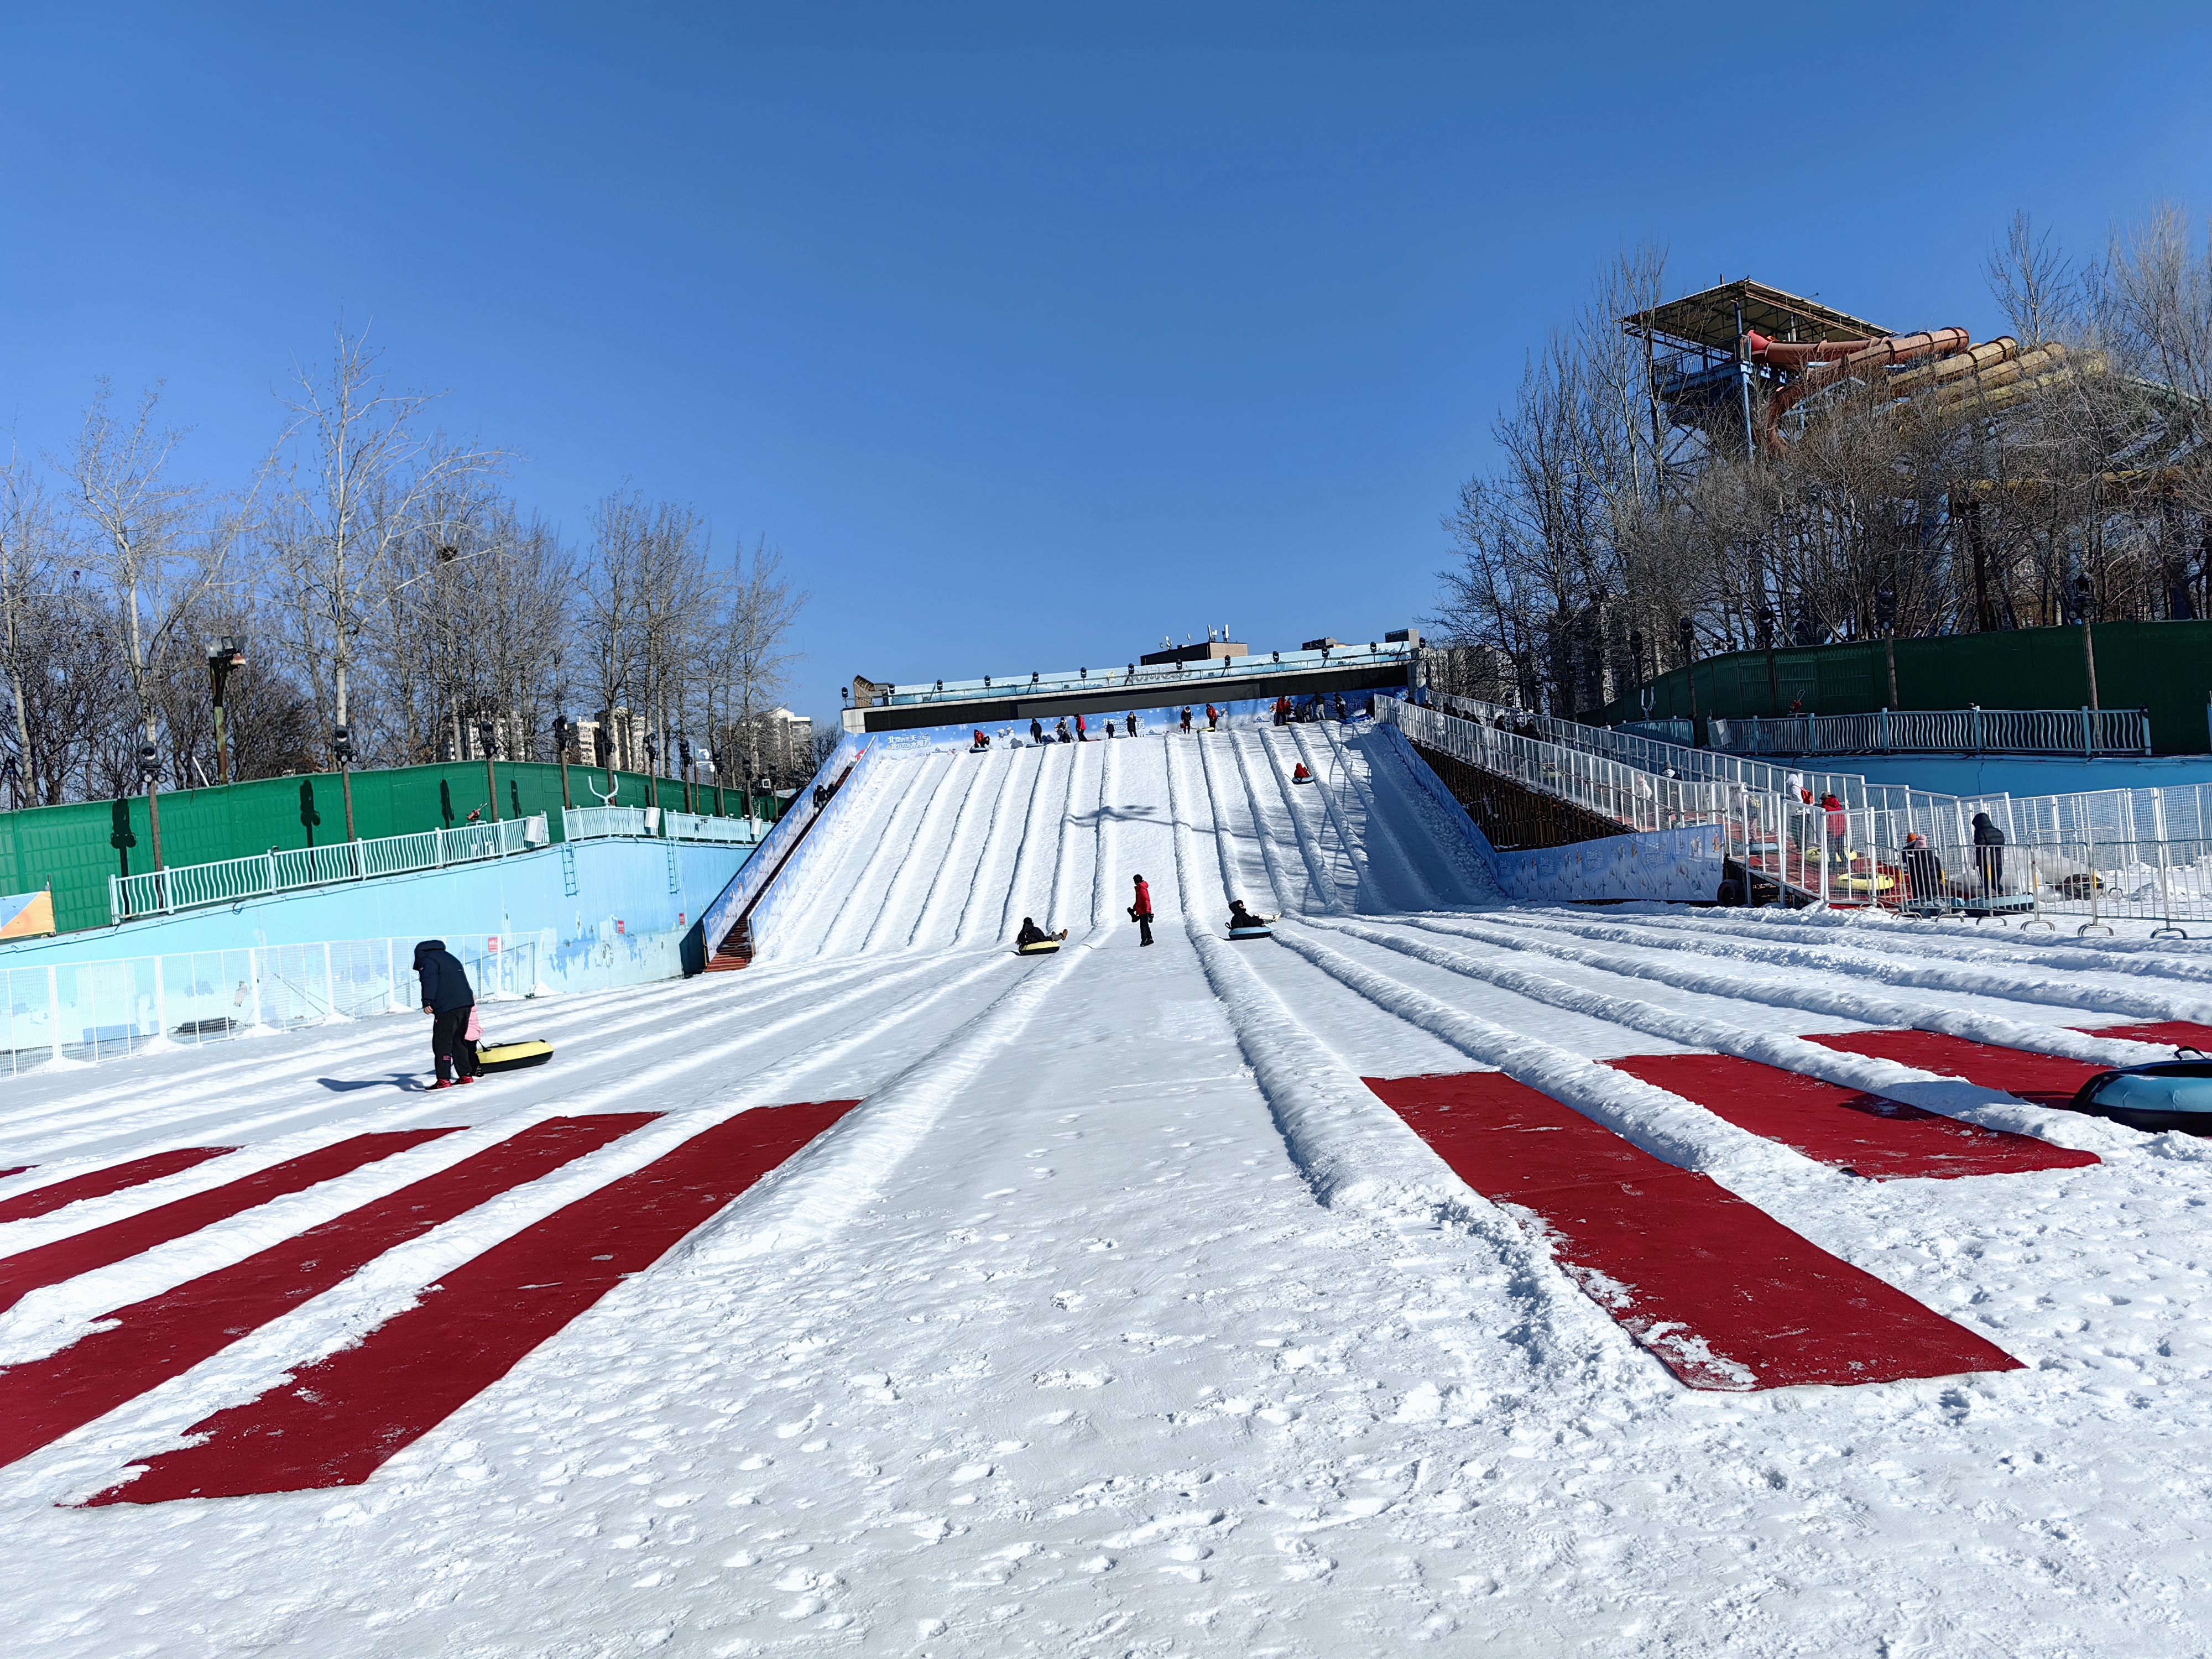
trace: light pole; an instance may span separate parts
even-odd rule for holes
[[[479,720],[475,727],[483,751],[489,801],[487,822],[495,823],[498,821],[495,774],[494,765],[494,751],[496,726],[493,720]]]
[[[355,749],[349,724],[341,723],[334,726],[332,738],[332,753],[340,770],[347,836],[349,842],[357,839],[350,788],[350,767],[355,758]]]
[[[156,783],[159,769],[157,744],[149,738],[141,742],[137,750],[137,757],[142,785],[149,802],[152,856],[155,872],[162,869]]]
[[[229,782],[225,737],[226,686],[231,672],[247,665],[244,636],[224,635],[209,641],[207,653],[211,684],[217,782],[222,785]]]
[[[561,772],[564,811],[572,805],[568,773],[569,745],[573,739],[574,729],[562,714],[556,714],[553,730],[556,757]]]

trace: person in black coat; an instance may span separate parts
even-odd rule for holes
[[[1986,896],[1994,896],[1999,892],[2003,876],[2005,836],[2002,829],[1996,825],[1989,814],[1985,811],[1977,813],[1972,819],[1973,836],[1977,861]]]
[[[475,1048],[465,1035],[475,999],[463,965],[446,950],[442,939],[419,942],[414,951],[413,966],[420,981],[422,1010],[433,1018],[432,1038],[438,1089],[474,1082],[479,1072]]]
[[[1945,877],[1939,855],[1928,844],[1924,836],[1915,831],[1907,836],[1902,858],[1911,899],[1918,903],[1941,901],[1945,896]]]

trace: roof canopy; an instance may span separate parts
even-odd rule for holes
[[[1637,335],[1647,331],[1669,343],[1733,353],[1739,339],[1738,307],[1743,326],[1778,340],[1806,342],[1881,338],[1894,331],[1747,278],[1718,286],[1622,318],[1624,328]]]

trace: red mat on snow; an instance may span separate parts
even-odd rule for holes
[[[175,1376],[343,1280],[373,1259],[497,1195],[607,1144],[659,1115],[645,1113],[550,1120],[398,1190],[225,1267],[103,1316],[119,1322],[93,1332],[54,1355],[0,1370],[0,1466],[14,1462]]]
[[[190,1430],[202,1443],[150,1458],[143,1474],[89,1499],[91,1504],[255,1494],[361,1484],[393,1455],[435,1427],[629,1277],[647,1270],[672,1247],[859,1103],[838,1101],[745,1111],[712,1127],[644,1168],[579,1200],[441,1278],[434,1294],[377,1327],[360,1343],[307,1366],[256,1400],[211,1416]]]
[[[2087,1166],[2100,1162],[2094,1154],[2057,1146],[2033,1137],[1984,1128],[1905,1104],[1733,1055],[1680,1054],[1621,1058],[1606,1063],[1698,1103],[1730,1123],[1851,1174],[1878,1180],[1917,1177],[1944,1178]]]
[[[1807,1035],[1804,1040],[1842,1051],[1893,1060],[1928,1072],[1960,1079],[2039,1104],[2061,1105],[2069,1102],[2083,1083],[2109,1067],[2022,1049],[1981,1043],[1952,1036],[1916,1030]]]
[[[0,1311],[10,1307],[29,1291],[128,1258],[277,1198],[289,1195],[454,1131],[448,1127],[363,1134],[349,1138],[220,1186],[0,1260]]]
[[[1493,1201],[1525,1207],[1539,1217],[1561,1266],[1593,1299],[1689,1387],[1738,1391],[1804,1384],[1855,1384],[2021,1367],[2009,1354],[1864,1272],[1821,1249],[1709,1179],[1657,1159],[1596,1122],[1503,1074],[1492,1073],[1365,1080],[1465,1182]]]
[[[69,1204],[107,1194],[169,1176],[238,1150],[230,1146],[173,1149],[69,1178],[0,1201],[0,1224],[46,1214]],[[21,1173],[23,1170],[0,1170],[0,1176]]]
[[[37,1166],[16,1166],[0,1170],[0,1178],[4,1178],[29,1171]]]
[[[2085,1035],[2179,1047],[2186,1046],[2212,1054],[2212,1026],[2178,1020],[2142,1024],[2083,1028]]]

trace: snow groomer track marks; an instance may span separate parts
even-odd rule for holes
[[[872,750],[790,878],[760,898],[748,970],[532,1004],[552,1062],[427,1095],[428,1022],[397,1015],[15,1080],[0,1096],[0,1520],[9,1540],[0,1614],[37,1659],[104,1659],[113,1652],[812,1652],[1275,1651],[1298,1659],[1483,1641],[1502,1650],[2143,1653],[2212,1649],[2197,1592],[2212,1500],[2184,1479],[2212,1404],[2212,1142],[2140,1132],[2038,1103],[2072,1078],[2212,1036],[2212,952],[1811,915],[1507,904],[1456,813],[1389,732],[1356,722],[968,752]],[[1228,941],[1228,900],[1274,918],[1272,939]],[[1067,939],[1049,957],[1012,954],[1023,917]],[[1156,908],[1151,950],[1124,913],[1139,872]]]

